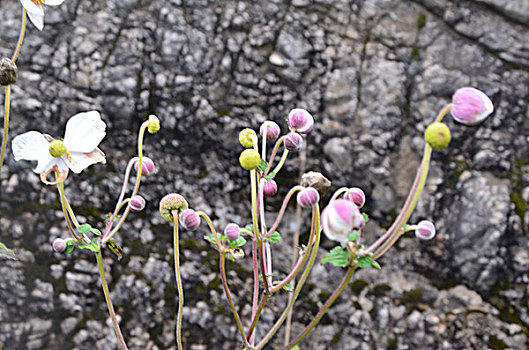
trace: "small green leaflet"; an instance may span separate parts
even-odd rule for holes
[[[263,177],[266,179],[274,179],[274,178],[276,174],[275,172],[271,172],[271,173]]]
[[[362,213],[362,215],[366,224],[367,224],[367,223],[369,220],[368,215],[366,213]]]
[[[99,252],[100,248],[100,238],[94,238],[90,243],[86,244],[82,244],[78,245],[78,248],[91,250],[91,251],[95,252]]]
[[[239,247],[245,244],[246,242],[246,241],[241,235],[237,240],[233,241],[229,241],[230,247],[234,248]]]
[[[211,243],[216,244],[216,240],[214,234],[209,234],[205,236],[204,235],[204,239],[210,242]]]
[[[110,239],[106,244],[109,249],[115,254],[117,255],[119,261],[120,260],[123,258],[123,253],[122,249],[117,243],[117,242],[112,239]]]
[[[66,242],[66,246],[65,253],[68,254],[69,254],[74,250],[75,246],[75,242],[73,240],[69,240]]]
[[[356,231],[354,231],[350,234],[349,235],[349,241],[353,241],[357,239],[359,236],[359,232],[355,230]]]
[[[291,284],[287,283],[284,287],[283,285],[283,289],[288,292],[289,292],[293,291],[294,287]]]
[[[349,260],[350,254],[348,250],[339,246],[334,248],[331,251],[325,255],[321,262],[323,265],[327,262],[331,262],[334,266],[343,267],[347,266],[349,262]]]
[[[270,242],[275,243],[279,242],[281,238],[280,235],[281,234],[277,231],[275,231],[271,233],[269,237]]]
[[[0,242],[0,259],[6,259],[17,260],[17,258],[14,252],[6,247],[3,243]]]
[[[253,224],[250,224],[246,226],[245,229],[251,232],[254,232]]]
[[[372,254],[369,254],[362,257],[358,258],[358,266],[362,268],[365,268],[374,267],[380,270],[381,268],[379,264],[372,258]]]
[[[259,169],[263,171],[265,171],[268,165],[262,158],[260,161],[260,164],[258,166]]]
[[[92,228],[90,224],[84,224],[77,227],[77,231],[82,234],[84,234],[90,232],[98,236],[101,236],[101,231],[95,228]]]

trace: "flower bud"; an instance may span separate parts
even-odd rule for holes
[[[344,195],[344,199],[352,201],[358,208],[362,208],[365,203],[365,195],[361,188],[356,187],[352,187],[354,188],[350,188],[348,192]]]
[[[186,229],[192,231],[196,230],[199,227],[200,223],[200,218],[197,212],[192,209],[187,209],[183,211],[182,211],[180,215],[179,221],[182,226]]]
[[[266,138],[269,140],[275,140],[278,136],[280,132],[280,128],[278,124],[272,121],[266,121],[261,125],[260,130],[260,135],[263,136],[266,128]]]
[[[430,124],[427,128],[425,132],[425,140],[434,150],[438,150],[446,148],[450,142],[451,136],[450,130],[446,124],[439,122],[435,122]]]
[[[142,196],[138,195],[134,195],[131,199],[129,203],[129,207],[132,212],[137,212],[141,211],[145,208],[146,202],[144,198]]]
[[[417,225],[417,228],[415,232],[416,237],[422,240],[430,240],[435,237],[436,232],[434,224],[431,222],[426,220],[422,220],[424,221],[420,221]]]
[[[303,208],[310,208],[317,204],[319,201],[320,197],[318,192],[316,189],[311,187],[309,187],[302,189],[297,195],[297,203]]]
[[[158,117],[154,115],[149,115],[148,120],[148,132],[152,134],[153,134],[157,133],[160,129],[160,121]]]
[[[257,139],[257,135],[255,131],[249,128],[244,128],[239,134],[239,141],[243,147],[248,148],[252,148],[253,144],[252,135]]]
[[[296,109],[291,110],[288,116],[287,120],[290,130],[303,134],[305,134],[311,131],[314,125],[314,120],[310,113],[303,109],[296,108]]]
[[[255,169],[259,166],[261,159],[259,153],[253,149],[245,149],[241,154],[239,158],[240,165],[246,170],[251,170]]]
[[[153,174],[155,170],[155,166],[153,161],[151,158],[147,157],[142,157],[142,175],[149,175]],[[139,160],[135,162],[134,167],[135,171],[138,172],[139,166]]]
[[[64,253],[67,247],[67,241],[61,238],[56,238],[53,242],[53,249],[58,253]]]
[[[16,82],[18,71],[16,64],[10,59],[6,57],[0,58],[0,85],[5,86],[13,84]]]
[[[233,241],[237,240],[240,236],[240,230],[239,226],[233,223],[231,223],[227,225],[224,231],[225,236],[231,241]]]
[[[172,211],[176,210],[181,212],[188,208],[188,204],[184,197],[175,193],[171,193],[164,196],[161,200],[159,206],[159,210],[160,214],[163,218],[169,222],[174,222],[174,218],[172,212]]]
[[[471,87],[465,87],[457,90],[453,96],[452,101],[453,105],[451,111],[451,113],[454,119],[459,122],[466,125],[474,125],[480,123],[485,119],[493,112],[494,108],[491,100],[481,91]]]
[[[276,194],[278,189],[277,184],[274,179],[264,179],[261,181],[265,181],[263,188],[263,192],[265,196],[272,196]]]
[[[323,231],[328,239],[345,243],[348,241],[350,233],[355,229],[361,228],[365,223],[364,219],[357,206],[351,201],[344,199],[338,199],[330,202],[328,206],[322,211],[321,220]]]
[[[63,155],[66,151],[66,148],[62,141],[58,140],[54,140],[50,142],[49,149],[49,153],[54,157],[59,157]]]
[[[324,176],[319,172],[310,171],[302,175],[300,185],[306,187],[313,187],[317,190],[322,198],[328,191],[331,186],[331,182]]]
[[[288,151],[292,152],[299,151],[303,144],[303,139],[300,134],[293,132],[291,132],[286,136],[284,141],[285,147]]]

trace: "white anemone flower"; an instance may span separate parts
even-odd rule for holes
[[[33,24],[38,28],[36,29],[42,30],[44,25],[44,9],[43,5],[57,6],[62,4],[65,0],[20,0],[22,6],[26,9],[28,16]]]
[[[39,173],[43,183],[50,185],[54,185],[65,180],[70,169],[77,174],[89,166],[96,163],[106,163],[105,154],[97,147],[105,135],[106,124],[101,119],[99,112],[95,111],[91,111],[73,115],[67,122],[64,140],[55,140],[49,136],[36,131],[30,131],[15,137],[12,142],[12,148],[15,160],[34,160],[38,162],[34,172]],[[55,181],[48,181],[47,176],[54,171],[56,176]]]

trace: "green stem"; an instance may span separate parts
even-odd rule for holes
[[[24,9],[23,7],[21,28],[17,45],[12,58],[13,63],[15,63],[18,57],[22,44],[25,35],[26,23],[26,19],[27,15],[25,7]]]
[[[285,138],[285,136],[283,136],[279,138],[274,146],[272,153],[269,160],[268,165],[265,171],[263,176],[269,175],[268,174],[270,170],[274,159],[276,155],[280,145],[282,144]]]
[[[7,142],[9,124],[10,104],[10,85],[6,85],[5,88],[5,104],[4,125],[3,136],[0,154],[0,172],[1,172],[3,161],[4,159]]]
[[[124,350],[128,349],[118,323],[116,315],[110,296],[108,285],[106,280],[105,275],[103,264],[101,251],[96,252],[96,258],[99,270],[100,276],[105,298],[110,316],[111,316],[112,321],[116,335],[121,346]]]
[[[63,183],[59,182],[57,185],[60,197],[60,201],[64,217],[70,232],[76,241],[79,242],[81,241],[81,237],[78,236],[75,231],[76,231],[73,227],[67,210],[65,194],[64,195]]]
[[[174,266],[177,286],[178,294],[178,308],[176,328],[176,339],[178,350],[183,350],[181,335],[181,329],[183,313],[184,295],[180,271],[179,252],[179,235],[178,226],[179,214],[178,210],[173,210],[172,213],[174,221]]]

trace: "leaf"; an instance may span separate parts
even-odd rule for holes
[[[82,244],[78,245],[78,248],[91,250],[91,251],[95,252],[99,252],[100,250],[100,238],[94,238],[90,243],[86,244]]]
[[[239,247],[245,244],[246,242],[246,241],[241,235],[237,240],[233,241],[229,241],[230,247],[235,248]]]
[[[281,238],[280,233],[278,231],[273,231],[269,237],[270,242],[275,243],[279,242]]]
[[[271,173],[263,177],[266,179],[274,179],[274,178],[276,174],[275,172],[271,172]]]
[[[288,292],[289,292],[293,291],[294,287],[291,284],[287,283],[284,287],[283,285],[283,289]]]
[[[245,229],[251,232],[254,232],[253,224],[250,224],[246,226]]]
[[[353,241],[357,239],[359,236],[359,232],[355,230],[356,231],[354,231],[350,234],[349,235],[349,241]]]
[[[372,258],[371,254],[358,258],[358,266],[362,268],[365,268],[374,267],[380,270],[381,268],[379,264]]]
[[[69,254],[74,250],[75,246],[75,242],[73,240],[69,240],[66,242],[66,246],[65,253],[68,254]]]
[[[0,242],[0,259],[4,259],[17,260],[16,254],[10,249],[5,246],[4,244]]]
[[[369,218],[367,214],[366,213],[362,213],[363,219],[364,217],[364,221],[367,225],[367,223],[369,220]]]
[[[268,165],[263,159],[261,159],[259,164],[258,167],[260,170],[265,171]]]
[[[102,235],[101,231],[95,228],[93,228],[89,231],[98,236],[100,236]]]
[[[117,242],[112,239],[111,239],[106,242],[107,246],[113,253],[117,255],[119,261],[120,260],[123,258],[123,253],[122,249],[118,244]]]
[[[90,232],[92,228],[90,224],[84,224],[79,226],[78,225],[77,230],[78,232],[83,234],[86,233]]]
[[[348,250],[339,246],[334,248],[331,251],[325,255],[321,262],[323,265],[327,262],[331,262],[334,266],[343,267],[347,266],[349,264],[349,260],[350,254]]]
[[[209,234],[205,236],[204,235],[204,239],[210,242],[211,243],[216,244],[216,240],[214,234],[210,233],[212,234]]]

